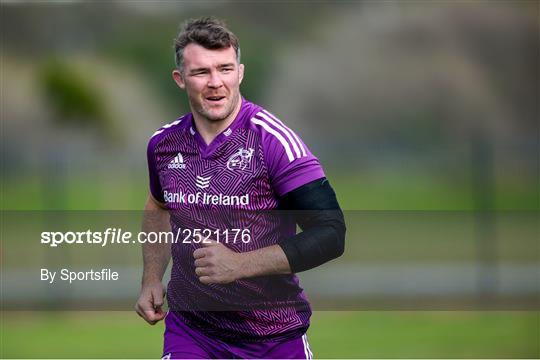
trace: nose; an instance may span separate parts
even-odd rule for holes
[[[208,83],[208,87],[213,88],[218,88],[222,86],[223,84],[222,80],[218,71],[212,71],[210,74],[210,75]]]

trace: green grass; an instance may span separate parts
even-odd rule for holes
[[[141,210],[148,195],[147,174],[142,173],[129,176],[123,174],[118,176],[97,173],[86,176],[82,175],[66,177],[63,182],[51,181],[35,176],[29,176],[21,178],[2,179],[3,197],[1,206],[2,210]]]
[[[308,335],[312,350],[317,358],[487,358],[537,358],[539,354],[539,312],[418,312],[315,312]],[[1,358],[155,358],[161,355],[163,323],[153,326],[148,326],[132,312],[3,312],[2,317]]]
[[[477,200],[470,179],[464,178],[454,179],[448,174],[442,174],[434,175],[412,169],[400,170],[395,169],[391,171],[376,170],[359,173],[356,169],[349,172],[327,170],[327,176],[336,192],[341,207],[345,210],[475,210]],[[494,179],[492,205],[495,210],[539,210],[539,184],[534,179],[509,176]]]
[[[435,175],[413,169],[388,171],[375,169],[360,174],[355,170],[347,172],[337,170],[327,169],[327,174],[337,194],[341,207],[345,210],[471,210],[475,208],[475,199],[470,180],[464,178],[455,180],[441,174]],[[146,169],[131,173],[122,172],[115,174],[100,172],[85,174],[71,174],[51,180],[39,174],[30,174],[2,179],[3,195],[1,210],[139,210],[143,207],[148,190]],[[516,209],[539,210],[538,183],[534,179],[510,176],[496,179],[492,201],[495,209]]]
[[[370,358],[535,358],[539,356],[539,313],[485,312],[450,312],[317,312],[313,318],[313,327],[308,336],[316,357],[329,358],[348,358],[353,357]]]

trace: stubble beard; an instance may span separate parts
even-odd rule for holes
[[[233,96],[226,106],[225,111],[221,114],[212,114],[211,109],[210,111],[204,107],[203,103],[193,99],[193,98],[189,97],[189,101],[191,106],[193,110],[206,119],[211,122],[217,122],[222,121],[228,118],[232,114],[236,107],[238,103],[240,95],[238,90]]]

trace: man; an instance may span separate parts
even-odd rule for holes
[[[294,273],[315,267],[342,254],[344,247],[345,225],[339,205],[319,163],[298,136],[267,110],[242,98],[239,90],[244,74],[238,39],[219,21],[211,17],[189,21],[175,41],[176,68],[172,74],[177,85],[187,93],[192,112],[161,128],[150,139],[147,152],[150,177],[150,194],[145,207],[143,231],[171,231],[182,234],[182,241],[172,244],[143,244],[144,267],[141,294],[136,306],[137,313],[152,325],[165,318],[164,358],[312,358],[306,336],[311,310]],[[274,221],[258,212],[277,209],[310,211],[295,211],[292,227],[286,221]],[[162,311],[164,292],[162,279],[172,253],[173,264],[167,295],[169,314]],[[304,230],[297,235],[295,221]]]

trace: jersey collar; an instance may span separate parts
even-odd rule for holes
[[[231,125],[215,137],[211,143],[207,145],[204,141],[202,137],[196,129],[192,113],[190,113],[189,120],[189,132],[194,138],[199,148],[200,153],[203,158],[208,157],[222,144],[229,138],[234,134],[235,130],[239,128],[245,121],[248,114],[249,102],[242,97],[241,98],[241,105],[240,110]]]

